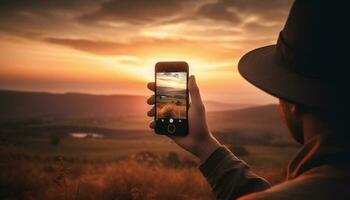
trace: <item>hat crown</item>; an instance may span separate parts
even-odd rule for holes
[[[349,22],[347,1],[333,0],[335,1],[315,0],[295,0],[284,28],[281,32],[276,45],[265,46],[251,51],[243,56],[240,60],[238,67],[240,74],[250,82],[259,88],[279,98],[295,103],[325,110],[335,111],[337,112],[347,108],[350,101],[347,96],[349,75],[348,67],[349,63],[348,46],[349,30],[348,26]]]
[[[341,35],[341,31],[347,22],[344,21],[348,19],[342,17],[341,5],[336,3],[332,3],[329,1],[303,0],[296,0],[293,5],[285,25],[281,33],[277,46],[284,45],[287,49],[281,57],[294,70],[302,75],[320,78],[332,78],[331,73],[329,69],[334,65],[339,65],[345,61],[340,50],[344,44],[344,39]],[[276,53],[281,54],[281,52]]]

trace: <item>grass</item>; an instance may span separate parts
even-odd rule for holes
[[[10,120],[0,121],[0,199],[49,199],[58,200],[85,199],[117,200],[140,199],[146,200],[157,199],[214,199],[209,186],[197,168],[198,162],[192,155],[181,149],[166,137],[155,135],[148,127],[149,118],[144,114],[147,110],[133,109],[138,112],[123,113],[123,106],[119,109],[108,110],[109,115],[98,116],[100,112],[87,114],[78,110],[76,114],[69,110],[67,117],[55,114],[47,116],[35,116],[28,118],[16,118],[13,112],[9,112]],[[207,115],[209,124],[214,134],[233,149],[240,150],[242,157],[256,173],[264,177],[272,183],[276,184],[283,181],[288,160],[292,157],[297,148],[288,141],[287,130],[282,123],[278,122],[277,107],[272,106],[238,111],[212,112]],[[71,132],[82,132],[99,133],[104,135],[105,139],[74,139],[68,136]],[[174,97],[170,102],[172,106],[179,105],[185,108],[185,99],[177,101]],[[119,103],[130,105],[138,105],[138,103],[123,100]],[[59,137],[58,141],[53,142],[52,137]],[[174,108],[167,108],[163,112],[168,112]],[[47,113],[45,108],[42,113]]]
[[[84,158],[87,159],[105,159],[110,160],[122,158],[128,155],[134,154],[141,151],[150,151],[159,153],[176,152],[181,155],[190,157],[190,154],[180,148],[175,144],[169,140],[164,138],[164,140],[151,140],[129,139],[125,140],[109,139],[76,139],[68,137],[62,138],[59,145],[51,145],[48,138],[42,138],[35,137],[31,138],[17,139],[15,145],[19,149],[23,150],[23,151],[33,155],[38,155],[46,157],[59,156]]]
[[[120,158],[143,151],[149,151],[163,154],[169,152],[175,152],[182,156],[187,157],[194,158],[191,154],[180,148],[170,140],[168,138],[159,136],[157,139],[146,139],[142,140],[138,139],[125,139],[121,140],[117,139],[76,139],[68,137],[62,138],[60,144],[56,145],[51,145],[48,137],[34,137],[18,138],[14,144],[18,148],[28,153],[35,155],[48,156],[48,157],[61,155],[67,157],[80,157],[91,159],[101,158],[106,159],[115,159]],[[242,157],[246,162],[252,165],[267,167],[278,165],[277,166],[286,165],[288,160],[296,151],[297,147],[290,146],[286,147],[266,145],[243,145],[248,150],[249,154]]]
[[[157,103],[157,117],[160,118],[171,118],[182,119],[186,118],[186,105],[177,105],[174,103],[164,103],[166,104]]]
[[[66,136],[62,136],[58,145],[51,145],[49,134],[40,134],[13,135],[13,138],[8,138],[8,145],[0,145],[0,199],[55,199],[59,200],[82,199],[100,199],[104,200],[115,199],[142,199],[146,200],[153,199],[214,199],[209,186],[196,167],[197,160],[191,155],[165,137],[157,136],[141,139],[115,139],[111,138],[99,139],[76,139]],[[239,157],[246,161],[254,172],[264,177],[273,184],[283,181],[285,176],[285,171],[288,161],[296,151],[297,146],[289,146],[260,145],[252,143],[239,145],[249,152]]]
[[[118,163],[100,164],[69,164],[60,162],[60,161],[44,163],[16,161],[1,163],[1,171],[6,173],[0,173],[0,199],[46,199],[61,200],[85,199],[83,200],[96,199],[106,200],[113,199],[132,200],[143,199],[167,199],[171,200],[182,199],[213,199],[210,188],[201,175],[195,168],[186,168],[174,169],[161,166],[153,166],[137,163],[133,161],[123,161]]]
[[[175,152],[157,152],[158,146],[154,145],[147,150],[130,155],[125,159],[100,162],[89,153],[91,161],[86,162],[78,156],[74,161],[64,156],[55,156],[55,159],[42,159],[42,155],[28,155],[28,149],[9,146],[0,148],[0,199],[52,199],[56,200],[91,199],[107,200],[112,199],[134,200],[165,199],[173,200],[182,199],[214,199],[211,189],[196,167],[195,162],[190,162],[190,166],[185,164],[189,162],[187,155]],[[284,180],[284,170],[289,156],[296,150],[290,147],[286,148],[257,145],[247,145],[245,147],[249,153],[241,158],[249,163],[254,172],[264,177],[272,183],[276,184]],[[80,142],[94,143],[99,140],[71,140],[71,145],[80,146]],[[104,149],[102,145],[93,144],[91,151],[98,149],[107,151],[110,147]],[[82,148],[75,148],[76,154],[81,153]],[[48,151],[46,155],[53,157],[55,153]],[[65,156],[72,155],[66,149]],[[105,145],[113,141],[105,141]],[[113,148],[126,148],[119,146]]]

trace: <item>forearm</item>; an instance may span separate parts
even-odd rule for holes
[[[220,147],[213,152],[210,156],[199,168],[211,186],[218,200],[219,199],[235,199],[239,197],[247,194],[264,190],[270,187],[270,184],[264,179],[258,176],[251,171],[247,165],[247,164],[240,160],[235,156],[225,147]]]
[[[197,141],[196,144],[197,144],[192,153],[199,158],[201,164],[203,164],[213,152],[222,146],[216,139],[216,138],[211,135],[213,134],[208,134],[208,136],[201,141]]]

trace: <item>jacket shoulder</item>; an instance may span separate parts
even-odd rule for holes
[[[342,175],[336,175],[328,173],[319,173],[321,172],[326,172],[320,168],[319,170],[311,171],[302,175],[295,179],[279,184],[268,189],[264,191],[250,194],[239,198],[239,200],[278,200],[282,199],[285,200],[294,199],[292,200],[298,199],[302,200],[307,199],[317,199],[321,200],[328,199],[350,199],[350,190],[348,189],[350,185],[350,177]]]

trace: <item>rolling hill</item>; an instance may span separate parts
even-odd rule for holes
[[[279,109],[277,105],[267,105],[265,106],[259,106],[246,108],[242,109],[221,111],[212,112],[208,112],[207,116],[212,128],[217,129],[222,129],[220,130],[235,128],[248,128],[250,127],[254,129],[264,130],[268,130],[274,132],[283,132],[287,131],[284,125],[280,116]]]
[[[253,107],[257,105],[245,104],[236,104],[224,103],[216,101],[206,100],[208,101],[204,101],[205,106],[206,110],[210,112],[213,111],[220,111],[231,110],[235,110],[244,108]]]
[[[145,113],[151,108],[145,103],[147,98],[144,96],[128,95],[96,95],[76,93],[67,93],[61,94],[42,92],[25,92],[4,90],[0,90],[0,120],[13,119],[21,119],[41,117],[71,118],[88,117],[109,117],[132,116],[145,116]],[[204,101],[207,111],[231,110],[246,107],[250,105],[230,104],[213,101]]]
[[[134,116],[145,115],[146,110],[150,107],[145,103],[147,98],[143,96],[125,95],[96,95],[73,93],[60,94],[37,92],[28,92],[6,91],[0,91],[0,119],[4,120],[9,119],[22,119],[40,117],[72,118],[89,117],[106,117],[129,116]]]
[[[44,119],[43,121],[35,122],[37,126],[50,126],[54,129],[60,126],[75,127],[73,126],[94,128],[95,127],[102,128],[116,132],[135,131],[144,131],[151,132],[147,125],[150,120],[145,114],[151,107],[145,103],[147,97],[142,96],[124,95],[96,95],[72,93],[59,94],[32,92],[0,91],[0,123],[8,120],[17,121],[32,119]],[[227,104],[213,101],[205,102],[207,109],[207,116],[210,129],[214,132],[232,133],[236,132],[243,133],[247,135],[265,134],[280,136],[284,137],[288,136],[287,130],[280,117],[279,110],[277,105],[256,106],[247,108],[243,108],[250,105],[243,105]],[[27,124],[31,125],[33,124],[30,120]]]

